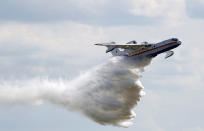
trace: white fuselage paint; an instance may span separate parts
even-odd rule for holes
[[[129,56],[127,57],[136,56],[150,56],[150,57],[152,56],[153,57],[159,54],[170,50],[177,47],[181,44],[181,41],[178,41],[177,39],[177,41],[170,39],[163,41],[155,44],[147,44],[147,46],[149,45],[149,47],[146,47],[143,49],[141,49],[137,51],[129,49],[125,49],[124,51],[117,51],[116,50],[115,55],[124,56]]]

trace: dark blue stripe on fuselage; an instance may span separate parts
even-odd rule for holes
[[[174,45],[170,47],[164,49],[154,53],[146,55],[149,57],[153,57],[157,56],[157,55],[170,50],[175,48],[179,46],[181,44],[176,44],[178,45]]]

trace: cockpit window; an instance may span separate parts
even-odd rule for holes
[[[178,41],[178,39],[176,38],[172,38],[173,41]]]

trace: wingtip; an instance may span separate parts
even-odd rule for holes
[[[93,45],[98,45],[99,46],[103,44],[97,43]]]

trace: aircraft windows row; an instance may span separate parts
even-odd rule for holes
[[[149,44],[147,45],[144,46],[146,47],[151,47],[151,45]]]

